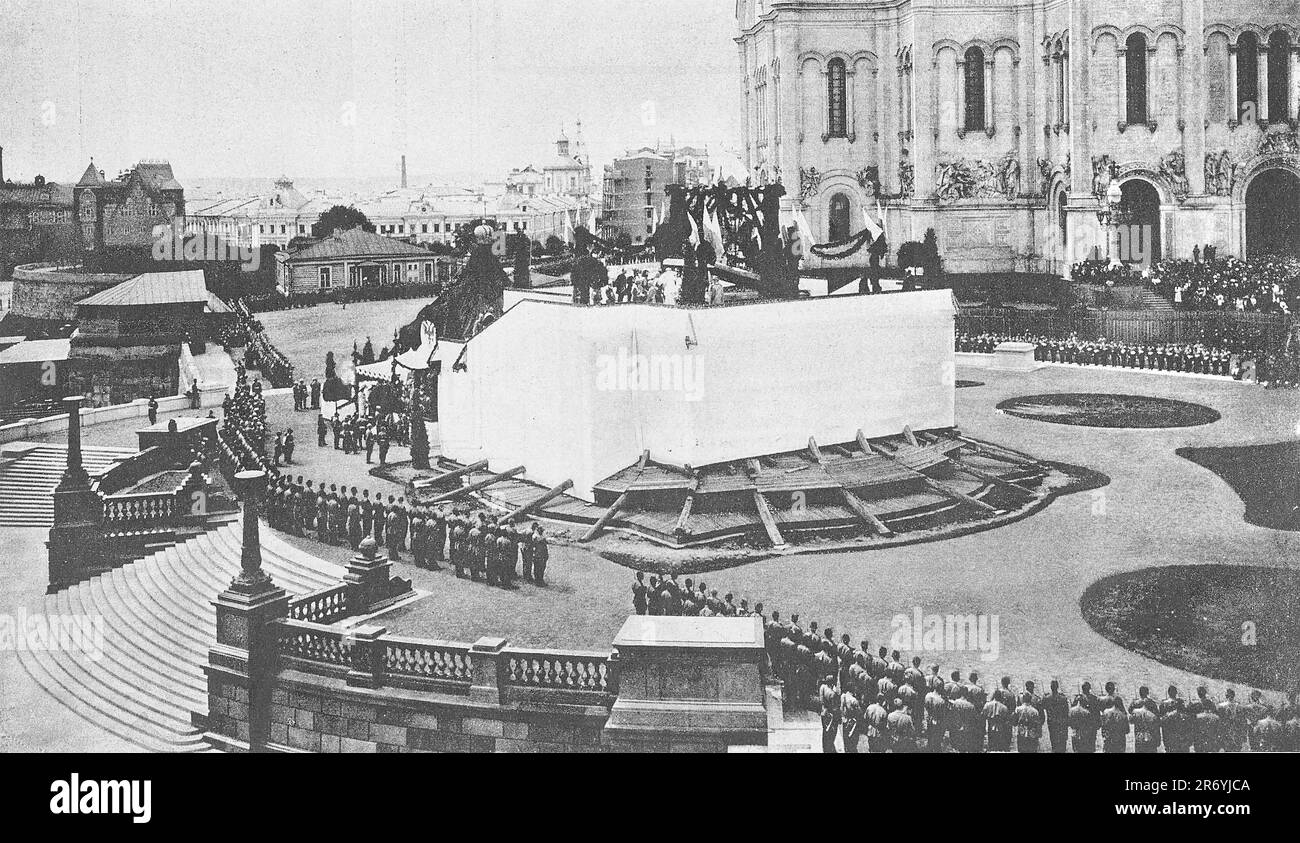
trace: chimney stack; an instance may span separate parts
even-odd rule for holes
[[[401,157],[401,186],[403,189],[407,188],[407,174],[406,157],[403,153]]]
[[[0,146],[0,185],[3,185],[5,183],[3,171],[3,146]]]

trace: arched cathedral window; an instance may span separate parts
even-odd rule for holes
[[[830,61],[827,67],[828,103],[828,135],[833,138],[840,138],[847,137],[847,121],[846,68],[845,61],[837,58]]]
[[[1144,35],[1135,33],[1126,40],[1126,100],[1127,104],[1126,123],[1131,124],[1142,124],[1148,122],[1148,102],[1147,41]]]
[[[965,52],[964,75],[964,89],[965,103],[964,126],[967,131],[981,131],[985,129],[985,81],[984,70],[985,58],[983,50],[978,47],[971,47]]]

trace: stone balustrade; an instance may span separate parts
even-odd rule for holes
[[[291,599],[289,603],[289,615],[290,619],[322,624],[330,624],[347,617],[349,613],[346,600],[347,586],[344,582]]]

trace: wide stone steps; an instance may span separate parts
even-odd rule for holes
[[[20,661],[33,679],[73,712],[128,741],[149,750],[171,752],[205,751],[209,748],[192,722],[192,713],[207,713],[206,678],[202,670],[215,639],[215,599],[241,568],[242,524],[236,521],[46,597],[38,610],[49,616],[85,616],[102,619],[103,641],[99,658],[64,650],[19,651]],[[293,596],[339,583],[344,569],[303,553],[264,528],[261,534],[263,569]]]
[[[53,493],[67,466],[66,447],[41,444],[13,443],[5,445],[0,453],[0,526],[51,526],[53,522]],[[121,458],[133,455],[134,451],[128,449],[86,446],[82,448],[83,467],[92,475],[99,473]]]

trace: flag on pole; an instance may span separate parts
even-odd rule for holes
[[[699,228],[695,220],[693,214],[688,213],[688,217],[691,229],[690,240],[692,246],[697,247],[700,245],[701,239]]]
[[[704,218],[705,226],[705,235],[713,246],[716,254],[719,258],[724,254],[725,250],[721,227],[719,223],[715,212],[711,212],[706,210]]]
[[[598,217],[594,207],[590,213],[588,224],[589,231],[593,234],[597,234],[598,222]]]
[[[810,254],[815,241],[810,225],[801,209],[795,208],[793,212],[793,218],[801,239],[805,254]]]
[[[878,198],[877,201],[877,213],[882,236],[886,233],[886,227],[885,214]]]
[[[871,242],[874,242],[883,233],[883,229],[872,220],[866,208],[862,207],[862,212],[867,230],[871,237]]]

